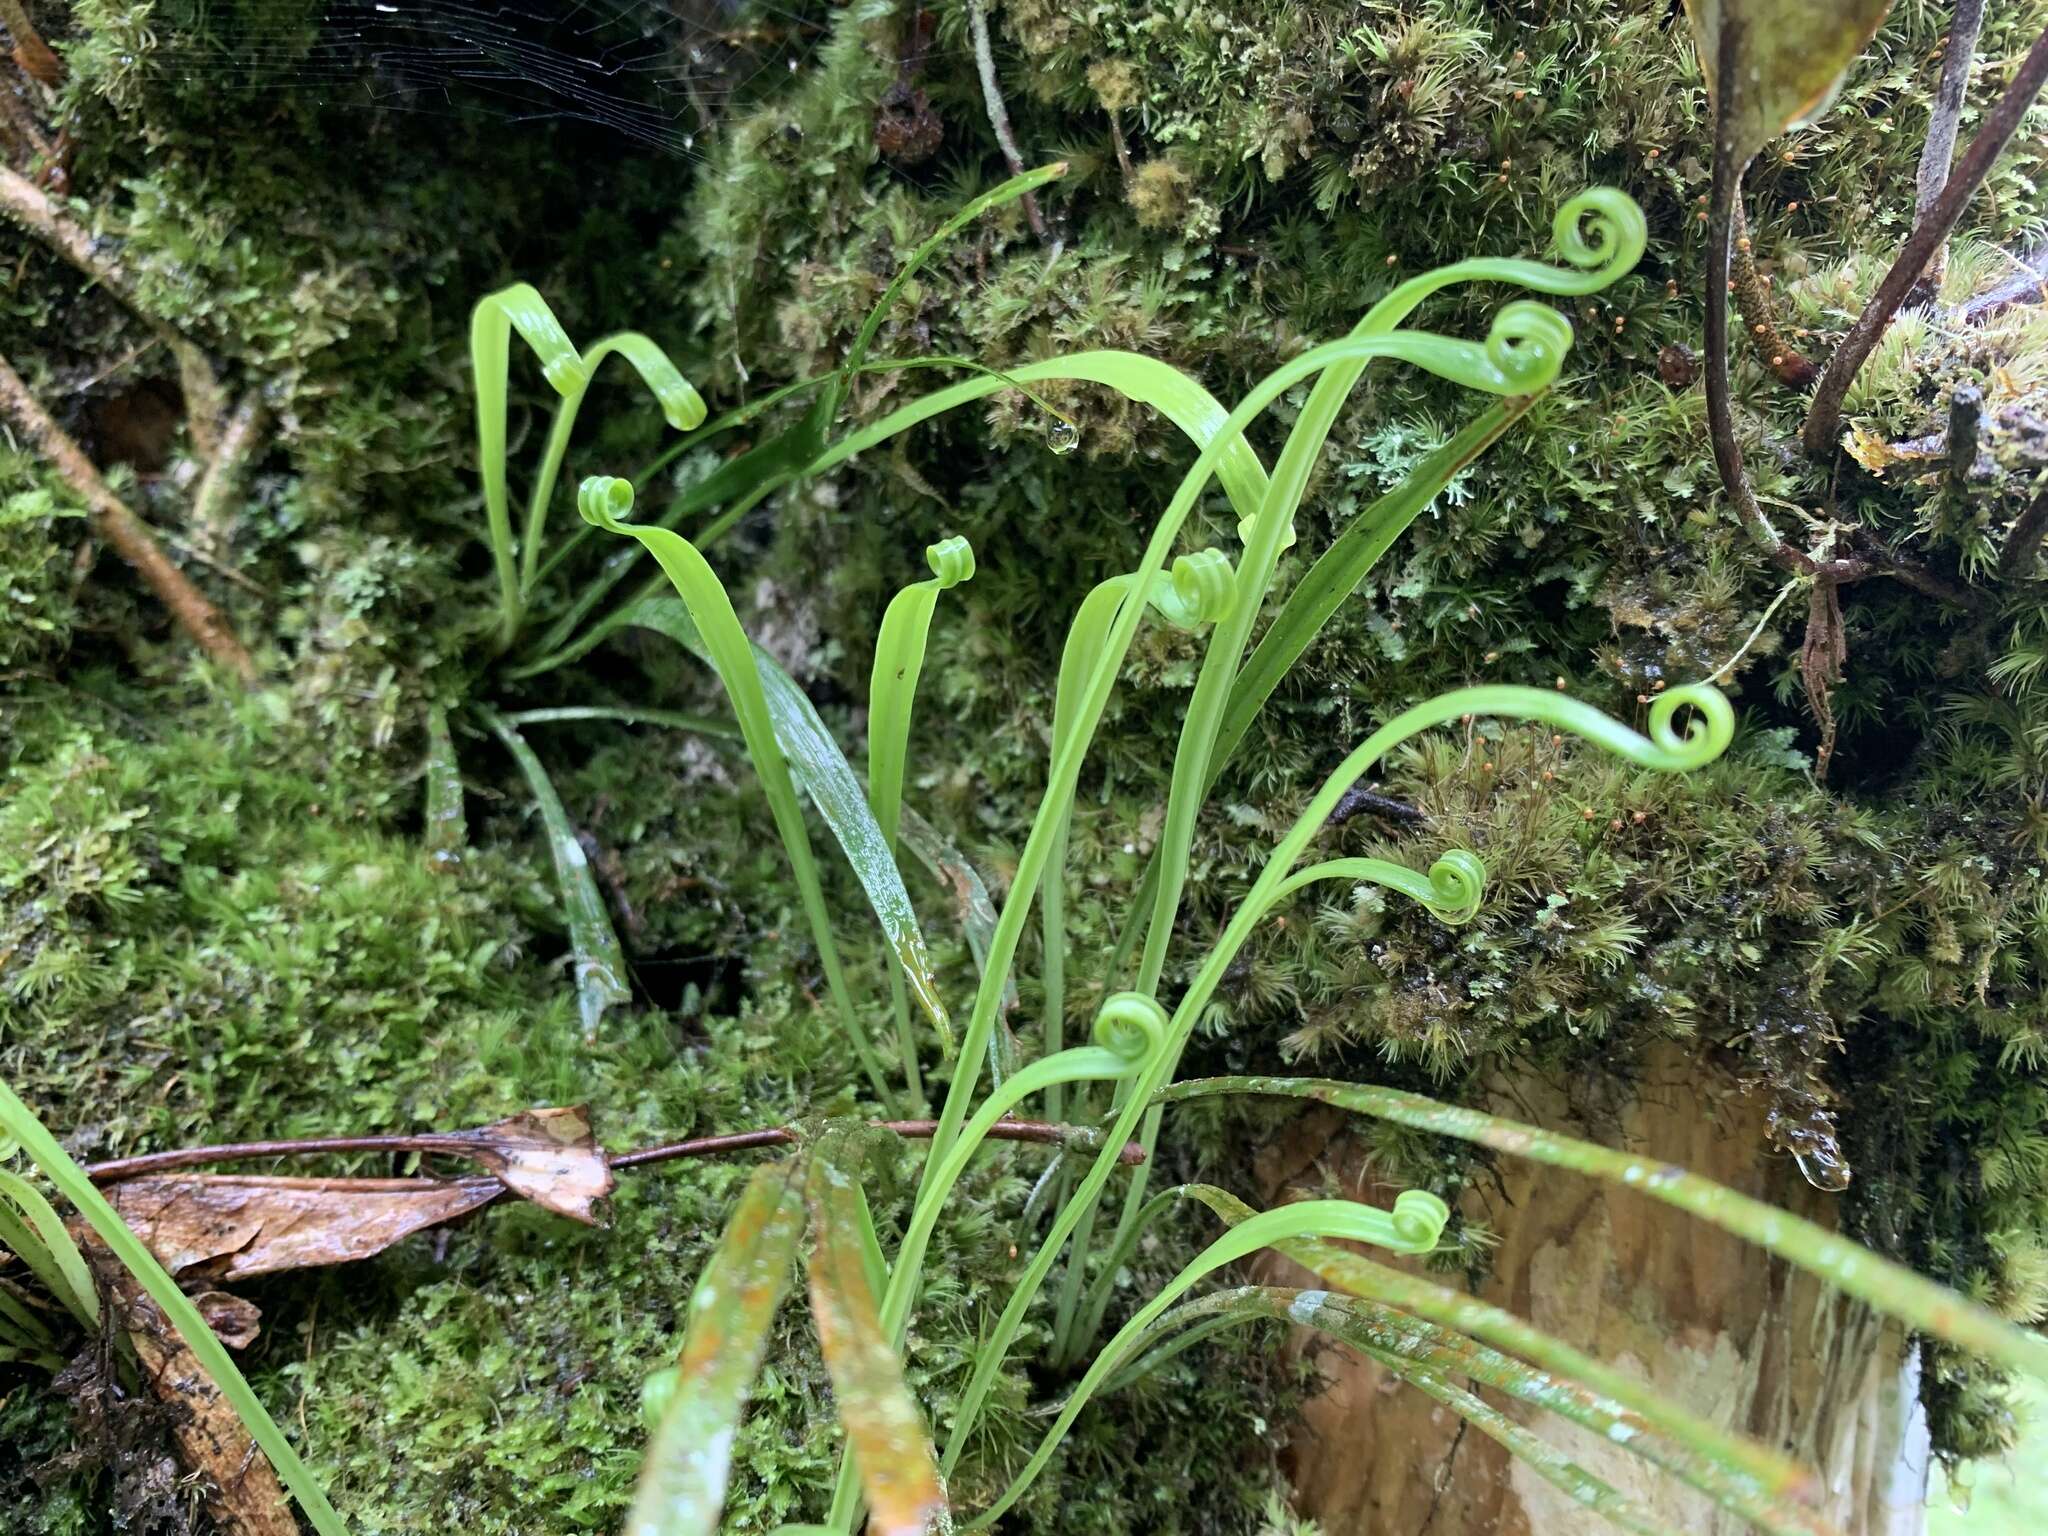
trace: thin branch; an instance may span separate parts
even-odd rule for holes
[[[169,610],[175,622],[213,659],[250,684],[256,680],[256,667],[228,621],[167,556],[147,526],[112,492],[91,462],[41,405],[4,357],[0,355],[0,415],[12,420],[87,505],[96,531],[134,569]]]
[[[1957,386],[1951,394],[1946,444],[1948,459],[1946,478],[1951,489],[1958,493],[1965,492],[1974,475],[1979,457],[1984,396],[1980,387],[1965,384]]]
[[[1427,824],[1428,816],[1418,806],[1354,785],[1343,794],[1327,819],[1329,825],[1342,825],[1362,812],[1407,825]]]
[[[2048,302],[2048,245],[2044,245],[2022,258],[2014,258],[2020,269],[2018,273],[1965,303],[1960,310],[1960,319],[1966,325],[1979,325],[2018,305]]]
[[[255,1141],[184,1148],[103,1161],[85,1169],[95,1183],[107,1183],[199,1165],[272,1157],[302,1157],[372,1152],[466,1155],[475,1152],[474,1140],[438,1133]],[[646,1166],[680,1159],[799,1144],[804,1136],[792,1127],[766,1127],[748,1131],[696,1138],[607,1155],[607,1162],[613,1170]],[[1000,1120],[987,1133],[994,1140],[1076,1147],[1085,1150],[1100,1144],[1101,1133],[1090,1128],[1036,1121]],[[937,1120],[873,1121],[874,1126],[908,1139],[928,1139],[937,1131]],[[1142,1145],[1128,1142],[1118,1156],[1121,1163],[1136,1166],[1146,1161]]]
[[[0,0],[0,26],[4,26],[13,39],[12,58],[24,73],[46,87],[56,87],[62,83],[65,73],[62,61],[40,36],[20,0]]]
[[[245,468],[257,449],[265,422],[266,410],[260,391],[248,390],[225,423],[216,448],[195,492],[188,522],[196,547],[207,552],[224,551],[232,535],[233,517],[228,506],[239,489]]]
[[[1026,168],[1014,135],[996,74],[987,15],[987,0],[968,0],[967,10],[970,32],[989,121],[1012,174],[1021,176]],[[1020,201],[1034,234],[1042,241],[1048,238],[1047,225],[1032,193],[1026,192]]]
[[[1802,447],[1815,459],[1832,455],[1839,432],[1844,399],[1855,377],[1941,243],[1946,239],[2017,129],[2048,78],[2048,31],[2044,31],[2023,59],[2014,80],[1984,118],[1983,125],[1930,208],[1909,235],[1893,265],[1832,356],[1822,376],[1802,432]]]
[[[1999,572],[2000,580],[2009,583],[2027,578],[2034,572],[2044,534],[2048,534],[2048,491],[2044,491],[2029,505],[2012,526],[2001,554]]]
[[[199,345],[148,312],[139,300],[131,276],[117,262],[99,252],[94,236],[59,208],[33,182],[8,167],[0,166],[0,212],[21,224],[57,254],[114,297],[165,343],[177,360],[193,443],[204,457],[216,453],[225,398],[209,361]]]
[[[1928,132],[1916,177],[1916,222],[1925,220],[1949,178],[1960,115],[1966,100],[1971,69],[1975,59],[1983,17],[1983,0],[1957,0],[1930,117]],[[1935,250],[1925,270],[1910,292],[1907,303],[1916,308],[1932,303],[1946,270],[1947,248],[1945,239]]]
[[[21,93],[8,82],[0,80],[0,125],[12,138],[16,152],[43,162],[45,166],[53,165],[57,158],[57,147],[45,134],[42,126]]]

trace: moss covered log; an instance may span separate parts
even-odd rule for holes
[[[2043,116],[2025,125],[1954,241],[1938,302],[1898,320],[1850,395],[1841,451],[1818,463],[1797,450],[1805,400],[1766,351],[1784,341],[1824,360],[1908,231],[1948,7],[1901,0],[1822,123],[1776,142],[1744,187],[1755,277],[1734,362],[1745,457],[1773,520],[1807,539],[1893,549],[1940,578],[1950,602],[1881,576],[1818,597],[1758,551],[1719,492],[1697,376],[1710,150],[1701,76],[1682,22],[1652,0],[997,3],[980,52],[969,3],[681,7],[647,35],[642,7],[602,7],[578,27],[524,19],[540,57],[655,39],[586,112],[517,113],[457,69],[422,83],[311,3],[85,0],[43,20],[63,78],[25,83],[0,151],[88,234],[102,279],[5,221],[0,350],[253,649],[270,685],[251,694],[200,664],[143,587],[93,542],[76,492],[21,441],[0,444],[0,1064],[84,1158],[208,1141],[471,1124],[536,1102],[590,1102],[613,1145],[854,1108],[858,1083],[752,779],[719,741],[616,723],[534,728],[531,738],[592,848],[632,966],[635,998],[580,1045],[547,852],[515,768],[461,706],[617,702],[704,709],[718,696],[687,654],[625,639],[525,684],[497,669],[462,350],[473,300],[515,278],[540,286],[575,336],[642,329],[674,354],[716,412],[834,366],[907,253],[1006,168],[992,94],[1025,163],[1068,161],[1062,181],[966,232],[919,275],[875,342],[877,357],[962,356],[1001,369],[1085,345],[1160,355],[1223,397],[1354,320],[1401,276],[1471,253],[1541,255],[1557,205],[1590,183],[1620,185],[1650,212],[1651,251],[1635,275],[1577,308],[1571,370],[1381,563],[1269,708],[1205,811],[1183,924],[1208,935],[1342,749],[1401,706],[1471,681],[1563,686],[1627,719],[1664,688],[1719,673],[1745,723],[1729,759],[1685,780],[1643,775],[1534,730],[1479,728],[1415,743],[1325,845],[1415,862],[1452,843],[1483,851],[1495,894],[1456,931],[1366,894],[1303,896],[1246,953],[1208,1018],[1191,1070],[1309,1069],[1471,1096],[1504,1070],[1626,1089],[1671,1044],[1766,1107],[1757,1161],[1799,1157],[1857,1236],[2030,1322],[2048,1310],[2048,642],[2040,561],[2048,464],[2048,306],[2039,305]],[[642,1445],[638,1384],[678,1338],[678,1311],[745,1170],[699,1164],[629,1184],[603,1233],[505,1211],[340,1276],[265,1282],[253,1378],[362,1531],[516,1531],[538,1503],[560,1530],[617,1526]],[[1090,584],[1131,564],[1184,442],[1122,398],[1072,385],[1038,403],[1011,391],[756,507],[716,555],[749,625],[855,748],[875,623],[935,537],[969,534],[980,566],[935,625],[907,796],[999,885],[1042,783],[1059,638]],[[1286,1418],[1297,1382],[1251,1334],[1099,1404],[1012,1521],[1020,1530],[1261,1530],[1273,1473],[1239,1448]],[[1165,628],[1141,631],[1076,822],[1072,1039],[1113,979],[1100,965],[1150,847],[1196,652]],[[118,1507],[175,1530],[197,1506],[160,1476],[147,1412],[11,1370],[0,1392],[0,1526],[99,1533]],[[1044,1152],[997,1154],[940,1229],[910,1379],[942,1424]],[[1459,426],[1470,402],[1398,367],[1368,375],[1318,467],[1292,569]],[[762,1525],[821,1514],[832,1471],[823,1369],[791,1317],[745,1431],[732,1512]],[[1941,1355],[1923,1379],[1938,1450],[1968,1458],[2010,1433],[1995,1381]],[[587,408],[570,470],[627,474],[665,441],[655,409],[606,382]],[[1061,1382],[1015,1374],[959,1482],[964,1502],[1003,1485]],[[452,710],[469,823],[459,856],[431,857],[424,776],[432,711]],[[2045,24],[2048,3],[2016,0],[1987,16],[1962,136]],[[1188,1119],[1164,1149],[1177,1172],[1239,1168],[1271,1117]],[[1464,1152],[1389,1132],[1373,1148],[1392,1176],[1450,1193],[1488,1170]],[[221,479],[224,428],[166,336],[201,353],[247,433]],[[856,379],[846,411],[868,420],[932,384],[917,370]],[[972,974],[942,891],[912,884],[947,976]],[[1480,334],[1498,294],[1435,301],[1432,329]],[[602,556],[590,549],[536,594],[552,617]],[[517,376],[514,431],[540,436],[544,385]],[[1840,636],[1847,664],[1816,687],[1808,640]],[[1452,1262],[1483,1270],[1493,1234],[1466,1222]],[[885,956],[854,950],[857,992],[885,997]],[[1171,1228],[1131,1284],[1173,1269]],[[671,471],[685,485],[717,465],[705,449]],[[1190,536],[1229,533],[1220,496]]]

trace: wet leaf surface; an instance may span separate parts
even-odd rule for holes
[[[748,1394],[765,1354],[770,1326],[789,1285],[796,1246],[804,1228],[800,1160],[757,1168],[690,1299],[686,1337],[667,1401],[644,1461],[636,1498],[625,1529],[632,1536],[710,1536],[717,1531],[730,1470],[732,1445]]]
[[[935,1454],[922,1414],[904,1382],[901,1363],[884,1329],[866,1262],[869,1228],[859,1182],[862,1129],[822,1136],[814,1153],[806,1192],[817,1241],[809,1269],[811,1301],[822,1353],[833,1384],[837,1408],[870,1510],[867,1528],[874,1536],[919,1536],[946,1527],[947,1505]]]
[[[494,1174],[507,1188],[550,1211],[589,1225],[598,1224],[593,1202],[610,1194],[616,1181],[604,1152],[596,1144],[585,1106],[529,1109],[485,1127],[448,1135],[444,1151],[473,1159]]]
[[[421,1179],[345,1179],[177,1174],[133,1179],[107,1188],[106,1195],[122,1218],[174,1276],[229,1281],[257,1275],[352,1262],[376,1255],[409,1235],[486,1206],[506,1188],[495,1177],[444,1181]]]

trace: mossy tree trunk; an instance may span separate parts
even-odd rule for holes
[[[1727,1426],[1739,1428],[1823,1471],[1825,1515],[1844,1536],[1919,1536],[1930,1457],[1928,1422],[1919,1401],[1919,1351],[1868,1309],[1726,1234],[1634,1193],[1532,1164],[1508,1163],[1468,1187],[1463,1213],[1502,1235],[1481,1295]],[[1299,1505],[1330,1536],[1542,1536],[1579,1530],[1592,1518],[1496,1445],[1365,1359],[1307,1330],[1295,1330],[1286,1348],[1315,1362],[1322,1386],[1306,1405],[1288,1459]],[[1807,1185],[1788,1159],[1760,1159],[1766,1131],[1756,1099],[1702,1075],[1699,1063],[1674,1049],[1655,1052],[1624,1102],[1576,1103],[1570,1087],[1527,1076],[1491,1084],[1491,1109],[1686,1167],[1831,1226],[1838,1198]],[[1659,1524],[1699,1536],[1742,1536],[1750,1527],[1617,1445],[1492,1393],[1487,1398],[1631,1497]],[[1313,1110],[1292,1121],[1261,1153],[1260,1180],[1269,1200],[1334,1184],[1359,1199],[1386,1198],[1369,1155],[1351,1134],[1357,1122],[1333,1110]],[[1316,1283],[1282,1258],[1263,1260],[1261,1278],[1292,1285]]]

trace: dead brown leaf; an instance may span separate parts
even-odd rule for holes
[[[225,1280],[366,1259],[410,1235],[490,1204],[505,1188],[496,1177],[443,1181],[423,1179],[343,1179],[177,1174],[136,1178],[109,1186],[105,1193],[126,1222],[174,1276]]]
[[[1801,658],[1802,679],[1809,704],[1822,732],[1815,758],[1815,779],[1825,782],[1836,740],[1838,726],[1831,708],[1831,694],[1844,677],[1849,653],[1837,582],[1823,577],[1814,580],[1810,597],[1808,623]]]
[[[610,1194],[616,1181],[604,1152],[596,1145],[586,1107],[578,1106],[527,1110],[491,1125],[438,1138],[449,1154],[468,1157],[493,1172],[505,1186],[542,1207],[585,1224],[597,1225],[593,1202]]]

